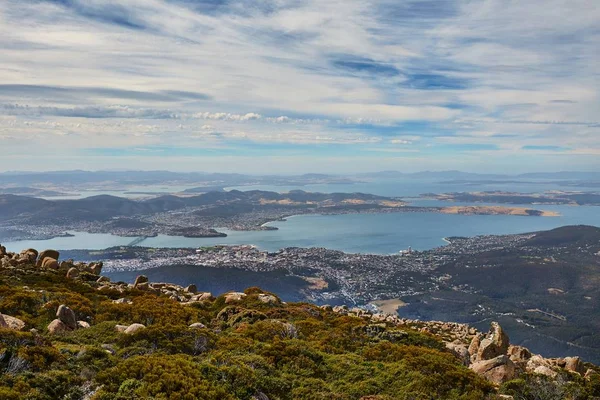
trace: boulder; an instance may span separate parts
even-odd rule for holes
[[[510,343],[509,338],[497,322],[492,322],[489,333],[481,340],[477,353],[476,361],[493,359],[501,355],[506,355]]]
[[[119,325],[115,325],[115,329],[117,332],[121,332],[121,333],[125,331],[129,326],[125,325],[121,325],[117,324]]]
[[[143,329],[145,329],[145,327],[143,324],[135,323],[130,325],[122,332],[129,335],[132,334],[133,334]]]
[[[197,288],[196,285],[192,284],[190,284],[183,290],[188,293],[195,294],[197,292]]]
[[[60,320],[59,319],[55,319],[49,324],[47,328],[49,333],[52,334],[56,334],[73,331],[71,330],[74,330],[70,328],[64,323]]]
[[[225,294],[225,303],[228,304],[234,302],[240,301],[243,299],[247,296],[245,293],[239,292],[233,292]]]
[[[147,277],[143,275],[138,275],[140,276],[137,276],[134,283],[134,287],[136,287],[140,284],[149,282]]]
[[[66,276],[69,279],[73,279],[79,276],[79,271],[77,268],[73,267],[72,267],[67,271]]]
[[[65,305],[60,305],[56,313],[56,317],[68,327],[73,330],[78,328],[77,324],[77,320],[74,311]]]
[[[211,300],[213,297],[212,293],[208,292],[204,292],[199,298],[200,301],[209,300]]]
[[[482,376],[491,382],[496,384],[500,384],[515,378],[515,364],[505,355],[501,355],[492,359],[477,361],[471,364],[469,368],[471,369],[476,373]]]
[[[102,271],[103,265],[103,263],[101,262],[92,262],[88,266],[91,273],[95,275],[100,275]]]
[[[22,259],[27,261],[29,263],[35,264],[38,256],[38,252],[34,249],[26,249],[21,252],[20,255]]]
[[[8,324],[5,320],[2,314],[0,314],[0,328],[2,328],[9,329]]]
[[[199,322],[196,323],[191,323],[193,324],[189,325],[189,328],[194,329],[203,329],[207,327],[203,324]]]
[[[142,283],[137,283],[134,285],[135,289],[141,290],[145,291],[149,289],[150,287],[148,282],[140,282]]]
[[[546,359],[539,355],[534,355],[529,358],[529,359],[526,364],[526,371],[532,373],[538,368],[538,367],[543,366],[550,368],[551,366],[550,362]]]
[[[17,318],[4,314],[1,316],[5,323],[7,328],[14,330],[20,331],[24,329],[25,325],[25,322]]]
[[[105,276],[101,276],[95,281],[98,283],[106,283],[110,282],[110,278]]]
[[[39,267],[41,266],[44,259],[44,258],[49,257],[55,260],[58,260],[59,258],[60,253],[58,251],[49,249],[43,251],[38,255],[37,266]]]
[[[29,248],[24,250],[23,249],[22,253],[27,253],[34,254],[37,259],[39,253],[38,252],[37,250],[32,248]]]
[[[5,247],[0,245],[0,256],[3,256],[7,254],[6,252],[6,248]]]
[[[58,269],[59,267],[58,261],[55,259],[49,257],[45,257],[42,262],[41,267],[47,269]]]
[[[266,304],[275,304],[279,303],[279,299],[276,297],[272,295],[268,294],[259,294],[258,296],[258,300]]]
[[[564,359],[565,363],[565,370],[583,375],[585,373],[585,369],[582,362],[581,361],[580,357],[567,357]]]
[[[532,356],[531,352],[527,348],[520,346],[510,345],[507,352],[508,355],[513,362],[518,364],[521,363],[526,363]]]
[[[85,329],[90,328],[90,324],[88,322],[84,321],[77,321],[77,327],[80,329]]]

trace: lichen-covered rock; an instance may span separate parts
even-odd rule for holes
[[[0,312],[0,328],[8,328],[8,325],[4,318],[2,314]]]
[[[551,378],[555,378],[558,374],[556,371],[549,367],[544,365],[540,365],[533,370],[533,373],[547,376]]]
[[[515,363],[526,363],[532,356],[531,352],[527,348],[520,346],[514,345],[510,345],[507,351],[507,353],[511,360]]]
[[[279,303],[279,299],[276,297],[272,295],[268,294],[258,294],[258,300],[266,304],[275,304]]]
[[[56,317],[68,327],[73,330],[77,329],[78,325],[77,324],[77,320],[74,311],[65,305],[60,305],[56,313]]]
[[[580,357],[566,357],[565,359],[564,357],[565,364],[564,369],[568,371],[578,373],[582,375],[584,374],[585,370],[582,362],[581,361]]]
[[[37,267],[41,267],[43,260],[47,257],[57,260],[59,259],[60,254],[57,250],[48,249],[39,253],[37,261]]]
[[[25,322],[15,317],[10,316],[5,314],[1,314],[1,318],[5,325],[2,325],[1,321],[0,323],[0,327],[3,326],[6,328],[19,331],[23,330],[25,326]]]
[[[121,325],[117,324],[116,326],[115,324],[115,329],[117,332],[121,332],[121,333],[125,331],[129,326],[127,325]]]
[[[130,325],[122,332],[129,335],[132,334],[133,334],[141,330],[146,328],[143,324],[135,323]]]
[[[501,355],[491,359],[477,361],[471,364],[469,368],[473,370],[476,373],[484,377],[488,380],[494,383],[499,384],[503,383],[509,380],[514,379],[515,375],[515,364],[505,355]]]
[[[247,296],[245,293],[239,292],[232,292],[225,294],[225,303],[228,304],[234,302],[240,301],[246,297]]]
[[[48,325],[47,329],[50,334],[58,334],[66,332],[69,332],[73,330],[69,327],[63,322],[59,319],[55,319]]]

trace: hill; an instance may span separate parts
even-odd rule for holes
[[[183,287],[167,283],[150,282],[143,276],[138,276],[133,284],[114,282],[100,275],[103,265],[58,261],[58,252],[28,249],[20,253],[0,253],[0,398],[5,399],[182,399],[341,399],[383,400],[404,399],[471,399],[518,398],[551,398],[592,399],[600,394],[600,377],[596,366],[582,363],[578,358],[546,359],[530,354],[526,349],[510,345],[508,337],[499,325],[493,323],[490,333],[483,334],[463,324],[413,321],[357,309],[321,307],[306,303],[284,303],[275,295],[256,288],[214,296],[197,290],[194,286]]]

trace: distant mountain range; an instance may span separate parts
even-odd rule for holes
[[[76,170],[72,171],[60,171],[38,172],[14,171],[0,173],[0,187],[47,184],[72,186],[78,184],[99,185],[113,183],[124,185],[181,184],[193,184],[198,183],[213,188],[217,187],[256,184],[279,185],[302,185],[320,183],[350,183],[366,179],[429,179],[452,180],[504,180],[508,179],[553,180],[585,180],[600,181],[600,172],[571,171],[553,172],[537,172],[518,174],[482,174],[452,170],[448,171],[426,171],[411,173],[396,171],[386,171],[344,175],[322,174],[313,173],[289,176],[279,175],[250,175],[230,173],[181,172],[159,171],[91,171]]]

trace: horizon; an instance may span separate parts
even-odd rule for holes
[[[511,173],[489,172],[476,172],[464,170],[445,169],[437,170],[419,170],[411,171],[389,170],[353,171],[342,173],[310,172],[302,172],[289,174],[283,173],[244,173],[243,171],[231,172],[227,172],[200,170],[179,170],[157,169],[64,169],[62,170],[0,170],[0,175],[39,174],[82,173],[164,173],[191,174],[210,175],[214,174],[233,175],[255,176],[259,177],[266,176],[284,176],[288,177],[310,175],[337,176],[343,177],[344,176],[387,174],[412,175],[427,174],[466,174],[480,176],[517,177],[524,175],[528,175],[545,174],[549,175],[568,174],[600,174],[600,170],[564,170],[548,171],[534,170]]]
[[[95,169],[117,168],[195,170],[265,174],[275,170],[282,174],[328,171],[339,174],[385,170],[417,171],[453,169],[487,173],[562,170],[600,170],[600,99],[597,75],[600,10],[593,0],[510,2],[497,0],[475,3],[464,0],[348,1],[328,3],[290,0],[253,2],[213,0],[125,0],[45,0],[34,2],[7,1],[0,3],[0,139],[3,148],[0,170]]]

